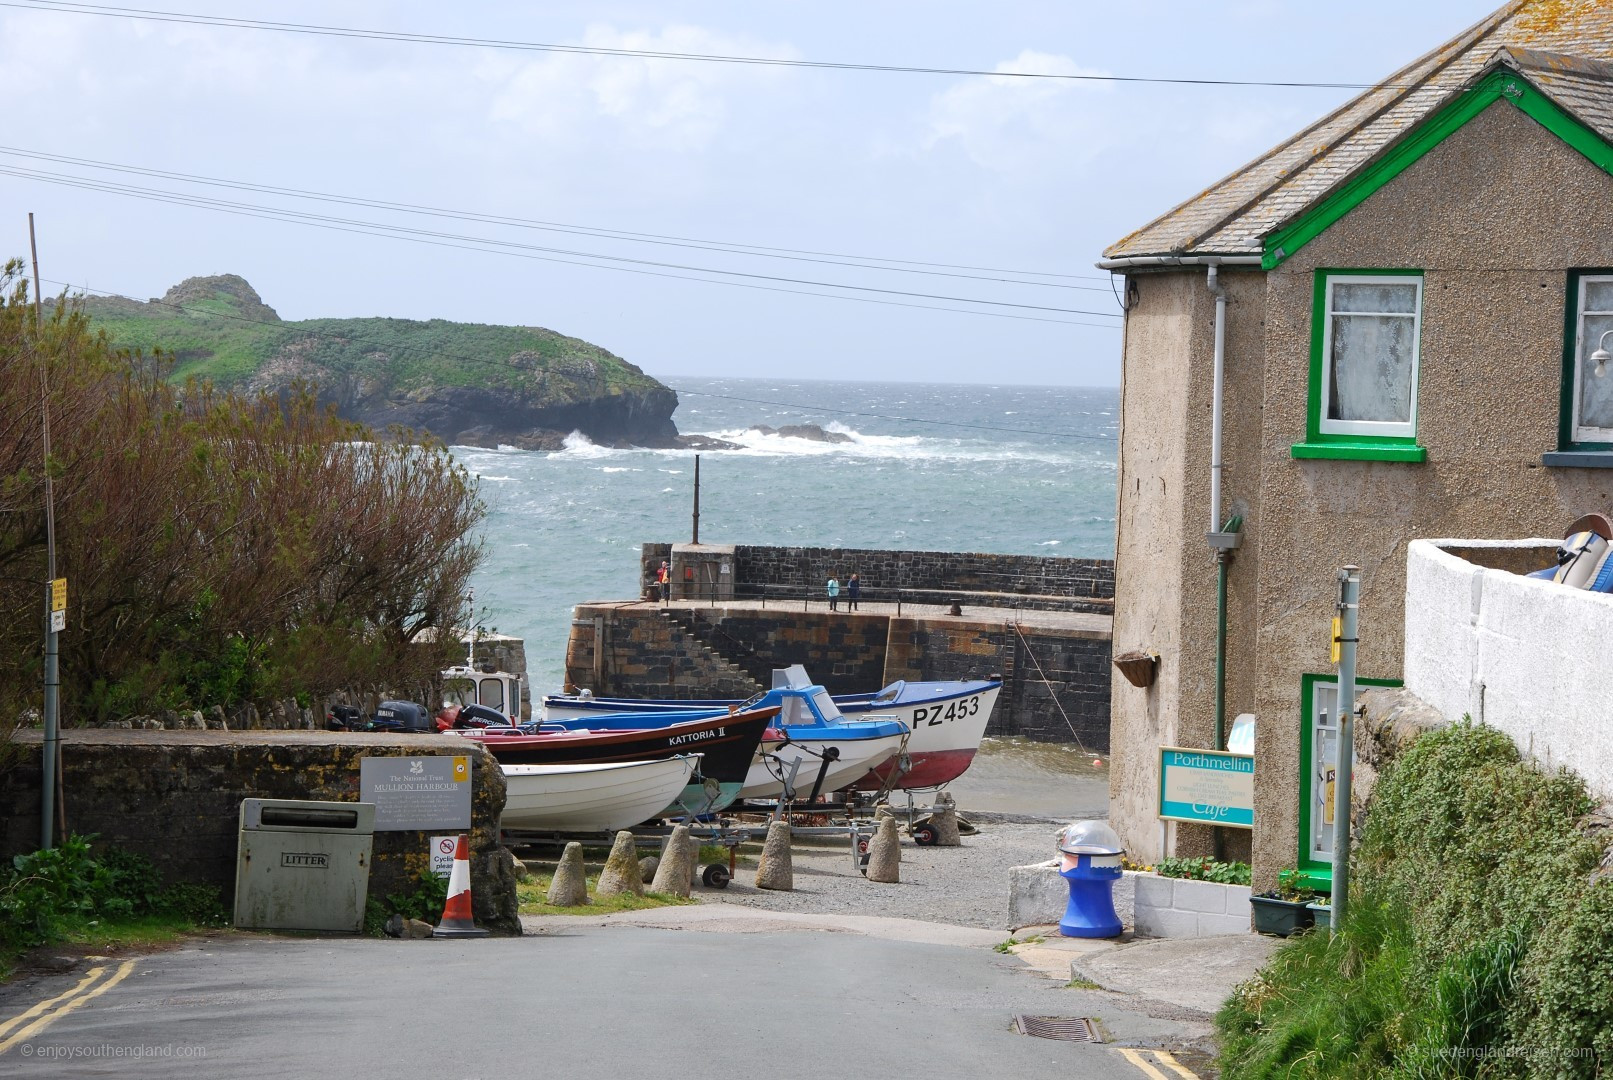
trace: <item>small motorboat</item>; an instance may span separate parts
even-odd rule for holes
[[[506,802],[500,823],[502,829],[568,832],[610,832],[631,827],[659,816],[666,807],[676,801],[690,781],[700,760],[700,754],[687,754],[656,760],[600,763],[501,765],[507,788]]]
[[[454,729],[453,734],[482,742],[502,765],[600,763],[653,760],[699,751],[703,758],[699,773],[676,800],[668,800],[667,813],[694,815],[718,811],[736,799],[748,778],[762,740],[781,709],[776,704],[745,709],[658,714],[650,724],[641,716],[592,717],[569,728],[560,725],[529,723],[521,726]]]
[[[1000,676],[985,679],[949,681],[896,681],[876,692],[832,696],[833,705],[843,717],[852,719],[875,714],[904,721],[911,731],[904,754],[854,782],[853,787],[876,790],[888,785],[893,790],[922,790],[940,787],[967,771],[978,749],[1003,684]],[[727,708],[734,702],[710,700],[599,698],[580,690],[577,694],[549,695],[542,700],[545,719],[570,724],[575,718],[627,713],[664,713]],[[774,670],[774,688],[805,689],[813,685],[802,665]]]

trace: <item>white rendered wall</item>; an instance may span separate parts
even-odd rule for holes
[[[1508,734],[1523,752],[1549,766],[1564,766],[1581,775],[1598,797],[1613,797],[1613,665],[1605,661],[1613,640],[1613,595],[1591,593],[1472,564],[1443,548],[1538,548],[1542,567],[1550,564],[1556,540],[1534,540],[1511,542],[1443,540],[1412,541],[1408,553],[1404,667],[1406,688],[1452,721],[1466,715]]]

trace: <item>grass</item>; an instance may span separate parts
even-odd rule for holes
[[[1069,989],[1092,990],[1102,990],[1101,985],[1089,979],[1082,977],[1072,977],[1070,981],[1064,984],[1064,988]]]
[[[518,884],[519,912],[523,915],[596,915],[622,911],[644,910],[666,906],[683,906],[696,902],[669,894],[647,892],[641,896],[630,893],[625,893],[607,897],[597,897],[595,893],[598,877],[597,872],[587,878],[588,893],[593,903],[568,907],[549,905],[546,900],[553,874],[534,873]]]
[[[158,914],[132,917],[124,920],[102,920],[90,922],[67,931],[55,942],[29,950],[13,949],[0,952],[0,984],[9,981],[25,963],[29,953],[51,953],[108,952],[127,949],[138,950],[174,944],[190,934],[216,930],[224,924],[217,920],[198,922],[184,916]]]
[[[1019,939],[1011,935],[1010,937],[994,946],[994,951],[1005,954],[1010,952],[1017,946],[1023,944],[1039,944],[1046,939],[1041,935],[1033,935],[1023,939]]]

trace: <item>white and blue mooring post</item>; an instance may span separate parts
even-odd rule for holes
[[[1102,820],[1086,820],[1073,823],[1059,833],[1060,873],[1069,885],[1069,902],[1059,925],[1060,935],[1067,937],[1106,938],[1119,936],[1124,928],[1113,903],[1113,885],[1122,875],[1122,858],[1124,850],[1116,833]]]
[[[1337,713],[1339,721],[1334,800],[1331,933],[1337,933],[1346,916],[1348,885],[1348,868],[1351,845],[1351,812],[1354,748],[1353,725],[1355,710],[1360,574],[1360,567],[1348,564],[1339,573],[1339,612]]]

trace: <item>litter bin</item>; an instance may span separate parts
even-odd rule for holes
[[[362,932],[373,838],[375,806],[369,803],[278,800],[247,798],[240,805],[234,924],[240,928]]]
[[[1104,938],[1117,936],[1124,930],[1113,903],[1113,885],[1122,875],[1122,857],[1124,850],[1119,838],[1105,822],[1096,820],[1074,822],[1061,832],[1058,844],[1060,854],[1060,875],[1068,881],[1070,897],[1066,911],[1059,924],[1060,934],[1071,937]]]

